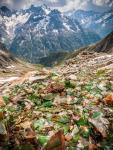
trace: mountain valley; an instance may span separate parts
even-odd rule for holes
[[[7,6],[1,6],[0,9],[0,150],[113,150],[113,11],[111,10],[104,12],[96,12],[93,10],[73,10],[68,13],[61,12],[57,9],[50,9],[46,4],[39,6],[32,5],[29,7],[21,9],[12,9]]]
[[[47,56],[52,52],[63,51],[72,51],[79,48],[96,42],[100,40],[100,38],[99,34],[98,34],[93,31],[84,31],[82,27],[77,20],[73,19],[70,17],[64,15],[64,14],[57,10],[52,10],[50,9],[45,5],[38,7],[32,5],[30,8],[23,10],[25,9],[18,11],[12,11],[7,8],[1,7],[0,14],[1,25],[0,26],[1,30],[0,31],[0,36],[1,40],[16,56],[21,57],[22,57],[28,61],[34,63],[39,63],[38,57],[39,58],[41,58]]]

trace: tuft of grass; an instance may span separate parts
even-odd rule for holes
[[[10,97],[8,96],[3,96],[3,99],[6,104],[8,104],[10,101]]]

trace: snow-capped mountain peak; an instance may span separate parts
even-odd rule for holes
[[[28,8],[24,10],[20,10],[24,13],[28,13],[38,15],[40,14],[41,16],[42,14],[45,15],[49,14],[51,10],[49,10],[51,9],[46,6],[48,5],[43,4],[45,5],[38,6],[32,5]]]
[[[39,61],[37,60],[41,57],[47,56],[51,51],[56,51],[63,50],[68,51],[76,49],[82,46],[84,46],[92,42],[90,38],[90,42],[86,37],[86,36],[79,23],[71,18],[66,16],[62,13],[59,11],[55,9],[51,10],[49,9],[45,6],[35,7],[37,6],[31,6],[30,8],[25,11],[30,15],[27,21],[19,28],[16,31],[17,34],[12,43],[11,48],[15,54],[16,53],[18,56],[22,56],[35,63]],[[100,39],[98,35],[95,35],[95,37],[96,41]],[[94,35],[95,34],[91,33],[92,34]]]
[[[0,9],[0,21],[1,19],[0,27],[1,25],[0,30],[2,27],[2,30],[4,25],[5,34],[7,34],[8,39],[6,40],[9,41],[11,42],[6,42],[7,44],[5,45],[10,45],[10,44],[14,38],[17,30],[23,26],[26,22],[30,20],[31,17],[33,20],[33,22],[38,22],[36,21],[40,18],[39,17],[45,16],[49,14],[51,10],[45,5],[39,6],[38,7],[33,5],[32,4],[29,8],[22,10],[24,9],[18,10],[20,11],[13,10],[13,11],[6,7],[7,6],[2,6]],[[2,38],[4,41],[2,42],[6,41],[4,37],[5,35],[3,35]]]
[[[46,5],[38,6],[31,5],[29,8],[13,12],[10,17],[6,16],[2,18],[1,19],[2,25],[0,25],[1,29],[0,30],[0,34],[4,43],[9,47],[10,47],[14,54],[18,55],[16,56],[21,56],[34,63],[38,62],[38,58],[46,56],[51,52],[54,51],[64,50],[65,51],[71,51],[76,49],[87,45],[97,41],[101,39],[100,38],[97,33],[86,31],[84,31],[78,20],[73,18],[69,16],[66,16],[58,10],[56,9],[50,10]]]

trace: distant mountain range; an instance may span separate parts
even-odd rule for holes
[[[54,10],[50,11],[47,9],[43,7],[36,7],[36,9],[33,5],[30,9],[32,13],[26,23],[16,30],[16,35],[12,43],[11,48],[13,51],[15,53],[20,56],[23,56],[29,60],[32,60],[33,62],[37,62],[37,58],[40,57],[47,56],[51,51],[66,50],[66,51],[73,50],[80,47],[85,45],[88,44],[87,39],[85,42],[85,38],[86,38],[84,33],[80,27],[78,22],[73,22],[71,19],[64,16],[58,10]],[[27,50],[27,54],[26,52]]]
[[[11,10],[5,6],[1,7],[0,10],[0,38],[3,43],[17,56],[22,57],[26,59],[30,62],[37,63],[39,62],[39,58],[47,57],[50,53],[54,54],[52,53],[59,51],[72,51],[81,47],[83,47],[96,42],[100,40],[100,36],[104,35],[110,32],[106,31],[107,29],[112,30],[112,28],[108,22],[106,25],[106,30],[103,31],[106,33],[102,33],[101,30],[100,25],[104,26],[102,25],[104,24],[99,24],[97,29],[95,29],[95,19],[98,23],[97,17],[104,21],[103,18],[105,19],[106,18],[102,16],[102,14],[94,12],[88,12],[82,11],[72,12],[70,16],[63,15],[60,11],[56,10],[52,10],[50,9],[45,5],[37,7],[32,5],[30,8],[22,10],[17,11],[13,10]],[[97,31],[99,30],[100,32]]]
[[[100,37],[103,38],[108,34],[113,31],[113,10],[108,11],[103,13],[91,11],[77,10],[79,11],[74,11],[68,15],[71,17],[71,18],[78,21],[84,30],[88,30],[96,32],[98,34],[99,34]]]

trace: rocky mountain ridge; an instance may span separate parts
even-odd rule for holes
[[[41,57],[47,56],[51,51],[60,51],[64,50],[67,51],[71,51],[78,48],[95,42],[100,40],[100,39],[99,35],[94,32],[91,31],[85,32],[82,28],[78,21],[72,19],[66,16],[57,10],[50,10],[46,5],[37,7],[32,5],[30,8],[24,10],[16,11],[12,12],[11,16],[3,15],[0,16],[1,23],[0,28],[1,28],[0,33],[0,37],[3,43],[5,43],[7,47],[11,49],[16,55],[21,57],[22,56],[28,60],[29,61],[34,62],[38,62],[38,58]]]

